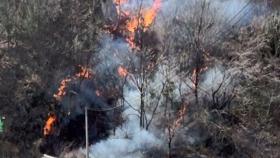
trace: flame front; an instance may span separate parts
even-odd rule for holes
[[[161,4],[161,0],[155,0],[153,4],[152,8],[144,12],[143,16],[144,20],[143,23],[144,27],[149,27],[153,22],[160,8]]]
[[[142,9],[139,14],[137,11],[136,15],[134,12],[134,14],[128,11],[122,11],[120,6],[124,4],[128,3],[128,0],[114,0],[114,2],[116,6],[117,12],[119,16],[119,17],[124,16],[128,18],[127,22],[126,23],[126,30],[127,30],[129,35],[128,36],[126,39],[129,44],[132,48],[136,48],[136,46],[134,42],[135,40],[135,31],[140,28],[145,32],[152,24],[153,23],[158,12],[160,8],[161,4],[161,0],[154,0],[152,7],[147,9],[147,8]]]
[[[67,88],[70,82],[74,80],[81,79],[90,79],[93,75],[92,71],[89,69],[85,67],[79,65],[80,71],[77,73],[72,77],[68,77],[64,79],[60,82],[60,85],[57,91],[53,96],[57,101],[61,101],[66,94]],[[53,128],[55,123],[57,122],[57,116],[54,114],[50,114],[45,124],[44,129],[44,135],[46,136],[52,134],[54,130]],[[102,93],[98,92],[96,92],[98,96]]]
[[[78,66],[80,67],[80,72],[78,72],[75,76],[79,78],[84,78],[88,79],[92,77],[92,72],[87,68],[82,66]]]
[[[150,27],[154,20],[160,8],[161,4],[161,0],[155,0],[151,8],[149,9],[144,9],[140,11],[140,15],[130,17],[130,22],[129,20],[127,24],[127,28],[130,32],[134,33],[136,29],[140,26],[144,27],[144,31],[145,31]]]
[[[61,101],[62,97],[66,95],[66,90],[68,83],[72,80],[69,78],[65,78],[67,79],[63,79],[60,84],[60,87],[58,88],[58,92],[53,95],[53,96],[56,100]]]
[[[75,77],[69,78],[69,77],[67,78],[62,80],[60,84],[60,88],[59,86],[57,93],[56,92],[53,96],[57,101],[61,101],[62,99],[66,94],[67,87],[69,83],[73,80],[75,80],[79,78],[88,79],[90,79],[93,75],[94,74],[90,71],[91,70],[87,68],[79,65],[80,71],[73,76]]]
[[[123,78],[127,76],[128,74],[128,70],[122,66],[119,66],[118,68],[118,72],[119,76]]]
[[[54,126],[55,122],[56,124],[57,118],[55,114],[51,114],[50,116],[49,114],[49,117],[46,122],[44,128],[44,136],[46,136],[53,133],[54,129],[53,130]]]

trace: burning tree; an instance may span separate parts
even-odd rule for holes
[[[127,68],[132,71],[128,71],[126,68],[120,67],[118,69],[120,76],[125,77],[128,72],[129,72],[127,79],[133,80],[133,84],[138,90],[140,94],[140,102],[139,113],[140,121],[139,123],[142,128],[148,128],[149,124],[150,124],[146,117],[145,110],[146,107],[145,98],[147,94],[148,79],[151,78],[156,68],[156,62],[158,50],[155,46],[151,47],[151,42],[156,44],[156,39],[154,34],[149,29],[153,23],[159,10],[161,4],[161,0],[155,0],[150,8],[143,7],[143,1],[141,1],[136,11],[122,9],[122,6],[129,1],[121,1],[115,0],[114,2],[116,6],[119,19],[117,26],[114,27],[113,30],[110,30],[113,34],[118,35],[116,32],[121,32],[125,38],[135,55],[138,61],[132,65],[130,65],[134,68]]]
[[[57,91],[53,96],[58,103],[52,110],[54,111],[49,116],[45,124],[44,131],[45,141],[41,145],[41,151],[53,155],[58,155],[64,150],[71,150],[84,145],[85,141],[84,136],[80,130],[85,131],[84,126],[84,115],[83,110],[85,106],[89,107],[89,128],[90,132],[89,139],[90,143],[96,142],[108,136],[110,130],[114,128],[120,122],[112,121],[119,117],[121,111],[119,106],[117,108],[115,103],[120,94],[119,93],[118,87],[111,87],[109,83],[106,83],[109,85],[103,85],[99,78],[95,76],[91,69],[78,65],[79,71],[72,76],[62,80],[60,86]],[[115,91],[117,93],[110,93]],[[118,84],[116,80],[115,84]],[[55,143],[60,143],[56,145]]]
[[[229,111],[235,97],[235,84],[226,69],[231,69],[230,64],[217,62],[220,58],[216,57],[215,47],[220,28],[223,27],[213,11],[209,1],[205,0],[172,1],[152,0],[114,0],[100,1],[56,0],[37,1],[5,0],[0,3],[1,10],[0,23],[0,53],[1,71],[4,75],[0,76],[0,80],[7,84],[0,89],[1,93],[0,97],[5,111],[9,111],[8,119],[17,114],[19,119],[7,120],[7,128],[12,134],[6,134],[4,138],[24,147],[22,151],[31,149],[33,143],[38,140],[41,152],[57,155],[85,146],[84,131],[84,108],[89,107],[89,141],[93,146],[123,138],[119,144],[137,146],[126,152],[141,153],[158,139],[164,140],[154,146],[166,149],[163,153],[171,157],[177,152],[177,137],[185,136],[186,127],[190,121],[202,121],[208,129],[216,125],[214,121],[218,115],[219,119],[235,119]],[[279,38],[275,36],[268,36],[269,50],[272,56],[277,58],[279,54]],[[266,115],[272,114],[271,109],[275,105],[273,96],[270,101]],[[278,28],[271,25],[267,34],[277,34]],[[139,141],[138,137],[149,138],[139,144],[132,141]],[[233,58],[237,61],[248,54]],[[208,81],[214,76],[219,76],[213,82]],[[135,130],[130,130],[124,126],[132,126]],[[155,141],[147,144],[146,140]],[[218,75],[212,72],[217,69]],[[221,132],[219,127],[214,129]],[[14,69],[15,73],[9,70]]]

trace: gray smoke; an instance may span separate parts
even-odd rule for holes
[[[127,108],[123,113],[123,117],[125,120],[124,124],[116,129],[115,134],[111,136],[106,140],[104,140],[92,146],[90,152],[91,157],[98,158],[114,158],[125,157],[123,158],[139,157],[139,158],[143,157],[142,152],[148,149],[153,147],[160,146],[162,142],[156,137],[151,133],[139,127],[139,121],[138,112],[130,108],[126,104]],[[125,98],[129,104],[133,105],[137,109],[140,104],[138,91],[126,89],[125,92]]]
[[[134,157],[139,158],[144,157],[143,152],[151,148],[164,146],[163,140],[164,132],[159,133],[156,129],[152,129],[153,132],[144,130],[139,127],[139,113],[133,109],[139,109],[140,103],[140,92],[130,84],[125,86],[124,91],[124,99],[126,100],[125,107],[126,108],[123,113],[124,123],[115,130],[115,133],[108,138],[95,144],[90,147],[90,156],[94,158],[117,158],[121,157],[128,158]],[[95,69],[101,72],[99,73],[110,71],[112,74],[117,70],[113,69],[120,65],[130,65],[132,64],[137,65],[138,59],[131,51],[127,43],[122,39],[118,39],[116,40],[107,35],[103,35],[101,42],[102,46],[100,50],[97,54],[97,57],[99,61]],[[170,22],[174,18],[184,16],[185,19],[190,19],[193,14],[197,11],[193,6],[197,5],[200,2],[193,0],[186,1],[184,0],[173,1],[175,0],[165,0],[162,5],[159,16],[156,20],[154,28],[158,34],[164,34],[167,29],[162,27],[166,22]],[[173,92],[174,98],[180,100],[180,91],[187,93],[193,92],[190,86],[192,84],[190,79],[186,79],[182,85],[182,77],[176,74],[176,70],[170,72],[166,74],[168,67],[167,65],[162,64],[152,81],[151,81],[147,87],[151,87],[148,91],[153,91],[157,95],[161,95],[160,91],[162,88],[162,83],[166,80],[173,82],[175,87]],[[202,72],[204,77],[201,83],[201,87],[210,92],[219,86],[219,83],[224,82],[229,86],[231,78],[228,77],[226,72],[220,67],[209,68],[206,72]],[[231,1],[223,1],[215,0],[211,6],[212,9],[223,8],[217,13],[209,14],[209,16],[214,16],[218,14],[227,16],[225,17],[221,17],[221,19],[231,16],[236,13],[245,2],[239,3]],[[140,5],[131,1],[128,5],[122,6],[126,9],[130,9]],[[152,97],[148,93],[146,100],[148,105],[154,105]],[[235,6],[226,15],[221,13],[227,11],[224,7],[230,5]],[[146,111],[148,114],[147,118],[149,119],[149,115],[150,111]],[[143,5],[148,5],[151,1],[148,2]],[[128,83],[134,83],[130,81],[128,77]],[[188,96],[190,101],[192,96]],[[133,73],[129,75],[133,77]],[[155,128],[153,124],[151,128]],[[163,110],[160,107],[159,110]]]

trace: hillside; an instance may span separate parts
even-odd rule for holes
[[[173,2],[172,0],[108,0],[82,1],[76,0],[44,0],[1,0],[0,5],[0,115],[3,124],[3,132],[0,131],[0,157],[39,158],[44,154],[68,158],[86,158],[85,116],[88,117],[89,158],[135,158],[157,158],[161,157],[176,158],[229,158],[263,158],[267,157],[276,158],[280,157],[280,17],[278,1],[216,0],[212,1],[200,0],[193,0]]]

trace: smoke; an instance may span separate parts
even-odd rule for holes
[[[159,147],[162,142],[156,137],[151,133],[145,130],[140,128],[139,123],[139,113],[129,106],[132,105],[136,109],[138,109],[140,102],[139,97],[140,99],[140,93],[136,90],[132,90],[126,87],[125,92],[125,100],[131,105],[125,104],[127,108],[123,113],[123,117],[125,121],[121,126],[116,129],[115,134],[110,136],[107,140],[104,140],[91,146],[90,155],[95,158],[118,158],[120,157],[129,158],[133,157],[138,158],[143,157],[143,152],[150,148],[155,147]]]
[[[205,90],[209,92],[210,92],[213,90],[214,90],[218,89],[221,84],[223,84],[223,87],[231,88],[232,87],[232,83],[233,79],[230,73],[223,68],[222,66],[216,65],[216,66],[211,68],[207,70],[203,76],[204,80],[201,83],[201,87]]]
[[[113,130],[109,122],[113,122],[110,113],[101,114],[109,118],[104,123],[98,127],[103,128],[110,130],[111,134],[109,137],[94,144],[90,148],[90,155],[95,158],[144,157],[143,152],[155,147],[161,148],[163,145],[162,137],[165,133],[164,130],[159,132],[153,123],[158,121],[154,120],[149,131],[142,129],[139,125],[139,114],[138,110],[140,106],[140,93],[136,86],[132,84],[137,80],[131,73],[127,79],[127,83],[122,87],[121,83],[124,79],[117,75],[117,67],[122,66],[130,68],[139,67],[139,62],[137,57],[131,49],[123,37],[111,37],[116,35],[110,35],[101,31],[100,36],[100,47],[90,60],[90,65],[94,71],[94,79],[86,81],[77,81],[71,88],[75,93],[68,98],[68,95],[62,103],[65,111],[72,111],[70,117],[73,118],[82,114],[85,105],[90,105],[95,109],[109,109],[111,106],[109,102],[110,97],[106,93],[102,96],[96,95],[96,90],[101,89],[102,92],[114,93],[113,90],[124,94],[116,95],[114,99],[120,98],[125,100],[122,116],[124,123]],[[164,97],[162,93],[163,85],[168,82],[168,89],[171,93],[173,101],[181,101],[182,95],[193,92],[192,85],[192,81],[189,79],[182,81],[182,77],[177,74],[178,66],[174,57],[173,65],[177,65],[175,69],[170,70],[169,63],[159,63],[158,70],[152,78],[148,80],[145,98],[147,120],[151,118],[151,110],[157,101],[161,106]],[[174,19],[180,20],[187,23],[185,25],[192,27],[191,25],[196,22],[194,16],[200,13],[199,7],[202,1],[192,0],[187,1],[183,0],[174,2],[174,0],[165,0],[162,4],[160,15],[156,20],[154,30],[159,34],[170,32],[169,28],[163,28],[168,21],[170,27],[174,25]],[[217,18],[214,24],[219,28],[223,18],[228,19],[237,13],[246,3],[243,1],[239,3],[235,1],[223,1],[215,0],[208,6],[208,10],[203,18],[210,24],[213,17]],[[202,74],[203,78],[199,86],[206,92],[210,92],[216,89],[223,83],[223,87],[232,87],[230,75],[224,71],[222,67],[217,66],[208,70]],[[140,4],[132,1],[123,6],[123,10],[131,10],[135,11]],[[92,137],[96,136],[98,128],[92,125]],[[213,39],[211,37],[217,30],[213,30],[214,32],[208,31],[206,39]],[[151,6],[152,0],[144,1],[143,6]],[[194,98],[193,94],[187,96],[187,101],[191,102]],[[185,36],[179,33],[186,31],[179,28],[178,37]],[[162,113],[163,107],[159,106],[158,111]],[[230,10],[226,10],[227,6],[232,6]],[[119,99],[118,105],[123,105]],[[174,42],[178,41],[171,38]],[[184,37],[183,42],[187,41]],[[67,123],[70,121],[65,119]],[[105,136],[99,138],[105,138]]]
[[[243,13],[247,13],[242,15],[244,19],[245,19],[249,18],[252,14],[256,14],[254,9],[256,8],[263,11],[266,10],[266,6],[262,3],[257,3],[253,2],[247,3],[251,0],[206,0],[207,4],[207,7],[218,15],[219,15],[219,18],[223,18],[227,19],[231,18],[237,14],[246,6],[246,7]],[[162,2],[161,13],[162,17],[169,18],[174,18],[175,16],[185,14],[185,15],[190,13],[195,10],[199,9],[204,1],[204,0],[167,0]]]
[[[105,33],[101,33],[100,43],[101,43],[100,49],[97,54],[93,57],[91,62],[95,64],[95,63],[99,63],[92,68],[95,69],[99,74],[106,73],[111,73],[111,75],[116,74],[116,73],[115,69],[120,65],[128,65],[135,64],[137,63],[137,59],[134,54],[132,54],[128,44],[124,39],[120,38],[114,39],[109,35]]]
[[[143,157],[142,152],[145,151],[150,148],[157,146],[159,146],[161,143],[154,135],[145,130],[140,130],[137,126],[134,130],[127,133],[125,131],[130,129],[117,129],[116,136],[108,138],[108,140],[102,141],[98,143],[91,147],[91,156],[97,158],[116,158],[123,157],[127,158],[136,157]],[[131,122],[127,124],[136,124],[139,122],[134,122],[128,121]]]
[[[128,11],[134,13],[138,13],[138,11],[141,5],[143,7],[141,8],[146,8],[150,7],[153,3],[153,0],[141,0],[143,1],[139,0],[141,1],[137,0],[127,0],[127,2],[123,4],[122,4],[121,8],[123,9],[121,10]]]
[[[124,110],[122,114],[124,121],[122,125],[111,131],[112,134],[106,139],[96,143],[90,147],[90,156],[96,158],[115,158],[122,157],[127,158],[134,157],[139,158],[144,157],[144,152],[151,148],[157,147],[160,148],[164,145],[161,136],[165,134],[163,131],[155,136],[153,133],[158,133],[157,129],[152,125],[153,129],[149,131],[142,129],[139,125],[139,114],[138,110],[140,106],[140,93],[133,83],[132,78],[134,78],[133,74],[129,74],[127,78],[128,81],[123,90],[123,96],[125,101],[124,106]],[[100,49],[93,59],[98,59],[90,62],[97,63],[94,67],[99,77],[105,79],[112,79],[103,76],[113,75],[112,76],[118,75],[116,73],[116,68],[121,65],[127,66],[136,65],[138,64],[138,59],[136,55],[131,52],[131,50],[125,40],[120,38],[114,39],[110,36],[105,34],[101,34],[101,45]],[[185,93],[193,92],[189,85],[191,85],[191,81],[187,80],[185,84],[181,85],[181,77],[176,74],[176,70],[168,72],[166,71],[170,68],[166,64],[160,65],[158,70],[147,86],[147,94],[145,99],[147,106],[155,105],[157,97],[153,97],[153,95],[158,96],[162,95],[161,91],[163,88],[163,83],[167,81],[174,84],[173,86],[172,92],[174,100],[180,100],[181,91]],[[167,20],[176,17],[177,13],[184,12],[183,16],[187,15],[189,19],[197,10],[193,9],[193,6],[199,2],[191,1],[183,1],[174,3],[172,0],[163,1],[163,5],[161,9],[161,16],[156,21],[155,27],[158,28]],[[221,82],[225,82],[229,84],[229,79],[224,77],[224,73],[221,68],[216,67],[207,71],[201,84],[203,88],[205,86],[207,91],[217,88]],[[124,8],[130,9],[139,4],[132,4],[128,3]],[[150,119],[150,115],[151,111],[147,110],[147,119]],[[189,96],[188,101],[192,101],[193,96]],[[186,8],[190,8],[190,12],[186,12]],[[161,105],[162,99],[159,99]],[[193,14],[186,15],[191,12]],[[108,81],[104,81],[105,85]],[[121,101],[117,104],[121,105]],[[213,14],[208,16],[215,16]],[[160,111],[164,110],[159,108]]]
[[[220,38],[216,35],[222,36],[226,35],[225,33],[221,34],[216,33],[227,32],[230,30],[237,29],[241,27],[250,23],[255,16],[259,16],[264,14],[268,12],[268,8],[263,3],[249,2],[251,0],[206,0],[206,5],[203,16],[204,25],[210,26],[204,34],[206,40],[215,40],[215,38]],[[202,13],[202,8],[204,0],[167,0],[162,2],[162,6],[159,14],[156,19],[155,24],[154,30],[160,35],[160,39],[164,40],[166,35],[175,30],[177,32],[176,36],[181,36],[187,39],[187,33],[192,34],[191,30],[196,30]]]

